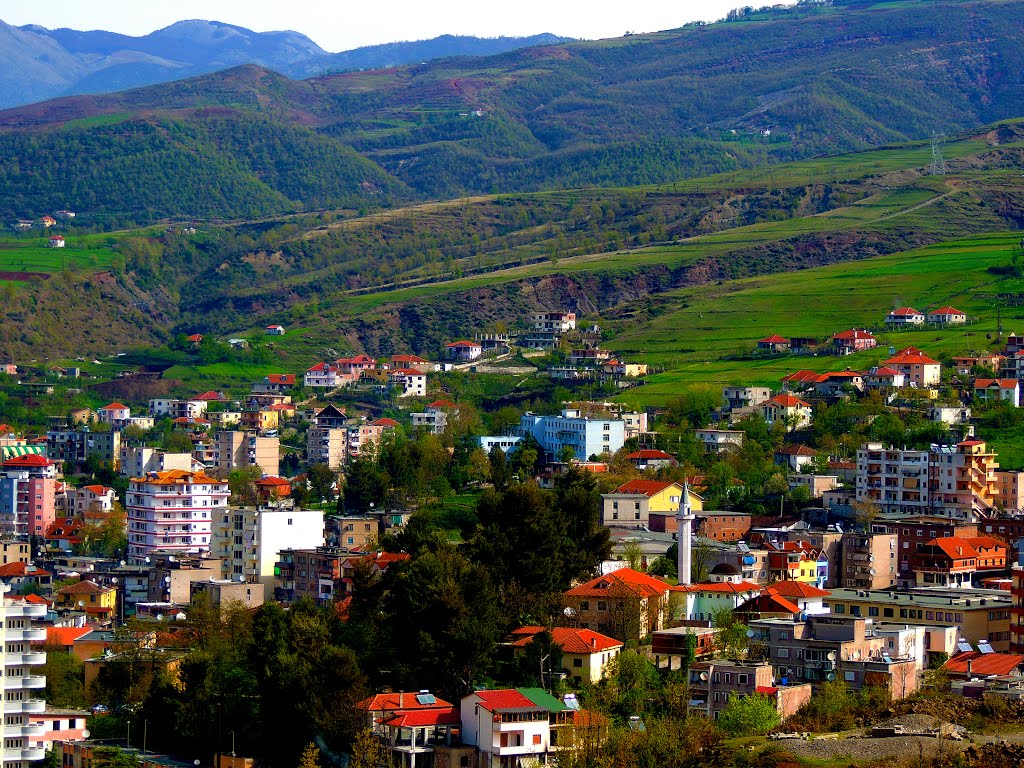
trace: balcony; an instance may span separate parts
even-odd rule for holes
[[[45,736],[48,731],[47,723],[43,722],[38,722],[36,723],[29,723],[25,724],[20,727],[20,735],[24,737],[36,738]]]
[[[45,749],[42,747],[32,747],[20,750],[21,756],[21,760],[26,761],[37,761],[45,759]]]
[[[6,641],[11,642],[23,641],[26,642],[45,642],[47,638],[47,633],[45,628],[28,628],[26,629],[8,629],[6,632]],[[44,608],[47,606],[39,606]]]
[[[7,652],[4,657],[5,666],[33,666],[45,664],[46,658],[46,654],[42,652],[30,652],[26,653],[16,652]]]
[[[45,712],[46,704],[44,700],[40,699],[25,699],[21,700],[8,700],[3,702],[3,706],[5,714],[40,714]]]
[[[25,675],[23,676],[5,676],[3,679],[3,685],[6,690],[33,689],[45,688],[45,677],[36,675]]]

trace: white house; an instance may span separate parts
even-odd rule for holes
[[[426,385],[427,375],[419,370],[413,369],[400,369],[389,372],[389,383],[394,387],[399,390],[398,397],[418,397],[425,396],[427,391]]]
[[[462,742],[477,747],[480,753],[479,766],[508,766],[544,763],[550,750],[550,709],[537,704],[517,689],[500,690],[477,691],[461,699]]]
[[[449,360],[453,360],[461,362],[469,362],[478,359],[482,353],[482,348],[479,343],[463,340],[446,344],[446,355]]]
[[[887,325],[896,326],[916,326],[925,324],[925,315],[915,309],[908,307],[901,307],[888,313],[885,320]]]
[[[60,235],[52,235],[48,240],[48,244],[50,248],[65,248],[65,239]]]
[[[128,422],[131,416],[131,412],[129,407],[119,402],[115,402],[97,410],[97,418],[99,422],[109,424],[115,429],[125,426]]]
[[[281,336],[285,335],[285,330],[283,326],[279,325],[270,325],[265,328],[265,334],[268,335]]]
[[[1016,379],[976,379],[974,383],[974,401],[979,403],[986,402],[1006,402],[1016,407],[1020,407],[1020,382]]]
[[[927,315],[927,322],[946,325],[957,324],[965,324],[967,321],[967,314],[951,306],[946,306],[941,308],[930,311]]]

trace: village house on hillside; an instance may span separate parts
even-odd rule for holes
[[[834,335],[832,339],[833,346],[839,355],[846,355],[873,348],[877,346],[877,340],[874,335],[865,330],[852,329]]]
[[[885,319],[886,325],[895,327],[914,326],[924,325],[925,321],[925,314],[909,307],[901,307],[888,313]]]

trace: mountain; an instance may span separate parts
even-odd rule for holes
[[[0,109],[64,95],[110,92],[180,79],[246,64],[255,64],[295,77],[305,77],[326,72],[417,63],[431,58],[491,54],[533,45],[563,42],[568,39],[546,34],[520,38],[508,37],[489,39],[446,35],[432,40],[390,43],[339,53],[326,52],[306,36],[292,31],[258,33],[244,28],[214,21],[186,20],[138,38],[106,31],[50,30],[34,24],[15,28],[0,21]]]

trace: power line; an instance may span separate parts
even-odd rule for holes
[[[944,160],[942,147],[945,141],[945,134],[938,134],[933,132],[931,141],[932,157],[931,175],[946,175],[946,166]]]

